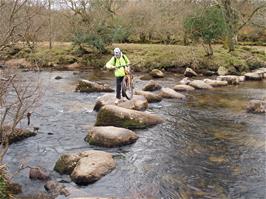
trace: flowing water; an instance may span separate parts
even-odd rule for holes
[[[113,76],[108,73],[102,73],[90,71],[81,73],[65,72],[42,72],[38,75],[31,72],[22,75],[34,83],[37,76],[42,80],[44,95],[41,100],[40,105],[32,115],[32,125],[41,127],[37,135],[15,144],[12,144],[5,159],[11,172],[15,172],[21,163],[33,166],[41,166],[49,170],[53,178],[59,180],[64,180],[67,187],[75,188],[89,196],[113,197],[122,198],[153,198],[157,199],[183,198],[241,198],[245,199],[266,198],[266,175],[265,171],[266,157],[265,145],[266,137],[266,115],[249,114],[245,112],[245,106],[248,100],[266,98],[266,82],[246,82],[238,86],[230,86],[209,91],[195,91],[187,94],[187,101],[165,100],[159,103],[149,105],[148,111],[158,114],[166,118],[166,122],[152,128],[136,131],[140,137],[135,144],[123,147],[110,149],[91,146],[84,141],[88,129],[93,126],[96,118],[96,113],[92,111],[96,99],[101,93],[86,94],[74,92],[77,81],[81,78],[106,82],[114,86]],[[98,181],[88,186],[79,187],[72,183],[67,176],[61,176],[52,171],[55,163],[62,153],[85,151],[91,149],[102,150],[113,153],[117,163],[116,169]],[[28,180],[28,170],[26,169],[15,176],[15,180],[23,185],[24,194],[30,194],[44,190],[42,182]],[[178,81],[178,77],[171,76],[159,82],[165,86],[174,86]],[[137,80],[136,87],[140,88],[145,82]],[[61,81],[53,78],[58,75],[62,76]]]

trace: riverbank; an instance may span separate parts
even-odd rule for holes
[[[47,43],[39,43],[35,51],[33,52],[26,48],[17,47],[0,52],[0,59],[5,60],[7,64],[5,65],[18,65],[25,68],[30,67],[51,68],[56,70],[65,69],[73,70],[79,68],[98,68],[103,67],[110,58],[114,47],[120,47],[129,58],[134,65],[134,71],[147,72],[155,68],[162,69],[173,72],[183,73],[186,67],[192,67],[198,72],[211,71],[216,72],[221,65],[229,70],[229,74],[240,75],[245,72],[266,66],[266,46],[238,46],[235,51],[230,53],[220,45],[213,45],[214,53],[213,57],[206,57],[202,46],[160,45],[162,44],[114,44],[108,48],[108,53],[104,54],[98,54],[92,49],[83,46],[82,48],[75,47],[70,43],[55,43],[53,48],[49,50]]]

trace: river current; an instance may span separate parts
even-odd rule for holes
[[[91,80],[97,80],[114,85],[114,79],[110,73],[91,71],[72,73],[74,72],[42,72],[38,74],[33,72],[23,73],[24,78],[28,81],[34,82],[40,79],[42,83],[43,95],[38,107],[32,114],[32,125],[40,128],[36,136],[11,145],[5,159],[10,172],[14,173],[22,163],[32,166],[41,166],[51,172],[52,178],[63,182],[68,187],[72,187],[89,196],[124,198],[184,199],[189,198],[219,198],[262,199],[266,198],[266,119],[265,114],[254,114],[246,113],[245,106],[249,99],[260,99],[266,96],[266,82],[245,82],[238,86],[229,86],[208,91],[195,91],[184,94],[188,97],[185,101],[173,100],[164,100],[159,103],[150,104],[147,111],[158,114],[166,118],[166,122],[152,128],[135,131],[140,136],[136,143],[124,147],[108,149],[89,145],[83,140],[89,128],[94,125],[96,114],[93,109],[96,98],[103,94],[99,93],[89,94],[74,92],[75,88],[79,79],[83,78]],[[71,182],[67,176],[61,176],[53,171],[54,164],[61,154],[73,152],[85,151],[90,149],[101,150],[112,153],[117,163],[116,169],[91,185],[80,187]],[[44,182],[30,181],[27,168],[14,177],[17,182],[22,184],[25,195],[43,191]],[[172,87],[182,78],[170,75],[159,81],[161,85]],[[146,82],[139,79],[137,74],[136,81],[136,88],[140,89]],[[53,78],[58,75],[62,76],[61,81]],[[26,120],[22,122],[21,127],[26,126]]]

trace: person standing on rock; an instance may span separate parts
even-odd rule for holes
[[[121,91],[122,93],[123,101],[125,97],[125,93],[122,90],[122,82],[126,74],[125,71],[126,65],[127,67],[130,63],[130,62],[126,55],[123,54],[119,48],[115,48],[114,51],[114,56],[106,63],[105,67],[109,69],[115,69],[116,85],[116,98],[115,105],[116,103],[117,105],[121,98]]]

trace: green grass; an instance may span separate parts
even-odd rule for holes
[[[0,175],[0,198],[3,199],[8,199],[8,195],[6,182],[5,182],[4,178]]]
[[[53,48],[49,50],[47,43],[39,43],[35,52],[30,53],[26,50],[22,50],[13,56],[19,58],[23,57],[33,63],[38,63],[39,66],[44,67],[46,66],[51,67],[58,67],[76,62],[80,63],[86,67],[103,67],[107,61],[112,57],[112,49],[115,47],[119,47],[127,55],[134,67],[135,70],[140,71],[149,71],[154,68],[165,69],[173,67],[176,68],[183,68],[192,64],[192,62],[196,69],[206,69],[217,70],[221,65],[229,69],[229,70],[241,72],[260,67],[266,65],[266,46],[238,46],[235,51],[230,53],[220,45],[213,45],[214,53],[213,57],[206,57],[202,46],[189,46],[173,45],[151,44],[114,44],[108,47],[108,54],[96,54],[92,49],[89,49],[87,53],[84,53],[77,48],[72,46],[71,43],[55,43]]]

